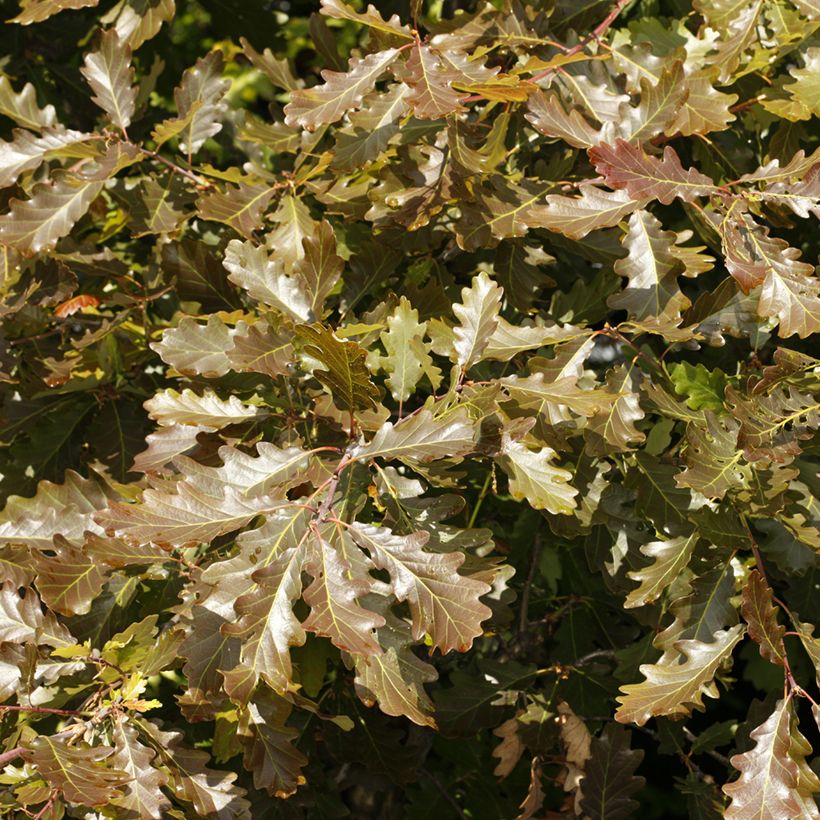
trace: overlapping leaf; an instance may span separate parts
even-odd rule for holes
[[[407,601],[411,611],[413,637],[417,640],[428,634],[433,645],[443,653],[453,650],[466,651],[478,635],[482,634],[481,622],[490,616],[490,610],[478,599],[491,590],[489,586],[479,581],[459,575],[457,570],[465,560],[460,553],[438,553],[424,552],[422,548],[427,539],[425,532],[400,537],[388,529],[356,524],[351,527],[350,532],[355,541],[369,552],[376,566],[390,573],[393,592],[399,601]]]
[[[338,120],[348,111],[360,106],[365,95],[372,90],[376,82],[398,55],[398,49],[388,49],[362,58],[351,57],[347,72],[338,72],[327,70],[322,72],[323,84],[309,89],[300,89],[293,92],[291,100],[285,108],[286,122],[289,126],[300,126],[313,130],[324,124],[332,123]]]

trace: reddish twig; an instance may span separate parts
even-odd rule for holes
[[[83,716],[82,712],[75,710],[68,710],[45,707],[29,707],[13,705],[0,705],[0,710],[32,713],[41,714],[51,714],[65,716]]]
[[[54,806],[59,795],[59,791],[55,791],[50,795],[49,799],[42,809],[34,816],[33,820],[40,820],[40,818],[44,817],[49,810]]]
[[[0,754],[0,770],[9,763],[22,755],[26,749],[22,746],[18,746],[4,753]]]
[[[592,42],[600,39],[628,4],[631,0],[616,0],[615,4],[605,19],[586,37],[577,44],[564,52],[564,56],[570,57],[582,51],[588,45]],[[529,78],[529,82],[535,83],[557,70],[561,66],[552,66],[536,74]]]

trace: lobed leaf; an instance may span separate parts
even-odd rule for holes
[[[772,602],[772,591],[766,580],[758,570],[753,570],[744,588],[742,596],[741,611],[748,625],[748,635],[759,644],[761,656],[777,665],[784,666],[786,654],[783,638],[786,628],[778,623],[778,609]]]
[[[368,551],[375,565],[390,574],[392,589],[398,601],[408,601],[411,613],[413,638],[418,640],[428,634],[432,645],[445,654],[453,650],[464,652],[471,646],[474,638],[482,634],[481,624],[492,612],[478,599],[491,590],[488,584],[460,575],[457,571],[464,561],[464,556],[459,553],[438,553],[424,552],[422,548],[429,536],[424,531],[407,535],[398,535],[385,528],[356,523],[350,526],[350,534],[359,545]]]
[[[692,708],[704,709],[702,700],[703,696],[718,697],[718,691],[713,679],[717,670],[730,656],[733,649],[743,636],[743,627],[739,625],[716,632],[713,641],[707,643],[694,640],[683,640],[676,644],[685,659],[674,663],[641,664],[640,670],[645,677],[643,682],[622,687],[618,700],[621,704],[616,713],[616,720],[622,723],[633,722],[640,726],[644,725],[651,717],[689,715]]]
[[[690,203],[697,198],[717,193],[719,189],[710,178],[692,168],[684,169],[676,152],[669,145],[665,148],[661,159],[645,154],[642,148],[619,138],[613,145],[599,145],[589,150],[589,157],[598,173],[602,174],[610,187],[624,190],[633,199],[656,199],[665,204],[670,204],[676,197]]]
[[[309,89],[297,89],[291,95],[291,100],[285,108],[285,123],[289,126],[301,126],[311,131],[315,130],[321,125],[336,122],[349,110],[360,107],[364,98],[373,88],[377,80],[397,57],[399,53],[397,49],[388,49],[368,55],[361,59],[353,57],[349,60],[348,72],[322,71],[323,84]]]
[[[129,45],[121,41],[116,29],[110,29],[101,36],[98,51],[86,54],[81,72],[90,86],[95,95],[92,99],[108,116],[113,124],[124,131],[128,128],[136,110],[137,88],[133,86],[134,78],[134,71],[131,65],[131,49]]]
[[[755,741],[755,746],[745,753],[736,755],[731,759],[732,765],[740,771],[740,778],[723,786],[723,790],[732,800],[724,815],[729,818],[742,818],[754,816],[800,816],[802,801],[798,792],[798,767],[789,755],[791,728],[793,717],[791,699],[785,698],[778,701],[771,715],[751,733],[751,739]]]

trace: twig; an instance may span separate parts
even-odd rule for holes
[[[590,34],[573,47],[564,52],[564,57],[570,57],[580,52],[590,43],[599,39],[608,29],[631,0],[616,0],[616,3],[607,16]],[[548,76],[561,66],[552,66],[536,74],[529,78],[529,82],[535,83]]]
[[[0,705],[0,710],[42,714],[50,714],[66,716],[73,716],[77,717],[84,716],[84,713],[76,710],[68,710],[45,707],[29,707],[14,705]]]
[[[12,761],[23,754],[27,750],[22,746],[18,746],[4,753],[0,754],[0,770]]]
[[[534,579],[535,571],[537,567],[541,549],[541,535],[538,531],[535,536],[531,557],[529,571],[523,588],[520,607],[520,614],[518,636],[520,641],[525,634],[529,625],[528,612],[531,587]]]
[[[612,650],[601,649],[599,650],[592,651],[579,658],[572,663],[572,666],[582,666],[591,661],[600,658],[604,658],[611,659],[616,657],[616,651]]]
[[[729,758],[714,750],[706,749],[703,752],[728,768],[731,764]],[[685,735],[690,742],[697,740],[697,737],[688,727],[684,726],[683,731]]]
[[[39,820],[52,808],[56,801],[59,795],[59,791],[55,790],[51,794],[48,801],[40,811],[34,816],[33,820]]]
[[[182,167],[164,157],[157,152],[145,148],[140,146],[134,146],[141,152],[148,157],[155,159],[162,163],[175,172],[184,175],[200,187],[212,188],[215,184],[208,180],[198,176],[189,170]]]
[[[423,768],[424,773],[427,774],[437,788],[446,800],[456,812],[461,820],[468,820],[462,809],[455,800],[450,793],[438,779],[435,775]]]

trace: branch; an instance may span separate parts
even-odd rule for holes
[[[66,716],[84,716],[85,713],[75,710],[69,710],[54,708],[33,706],[29,707],[14,705],[0,705],[0,710],[2,710],[40,714],[50,714]]]

